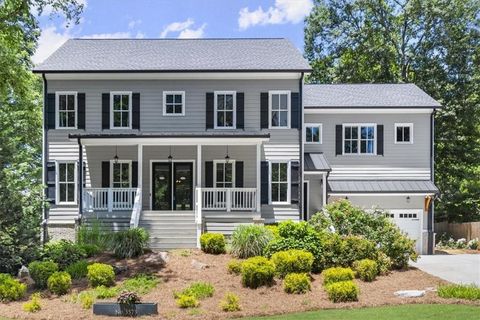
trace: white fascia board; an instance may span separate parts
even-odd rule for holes
[[[339,193],[329,192],[327,196],[343,197],[348,196],[348,197],[361,196],[409,196],[424,196],[431,195],[429,196],[436,195],[433,193],[424,192],[414,193],[389,193],[387,192],[381,193]]]
[[[107,73],[83,73],[79,72],[71,73],[50,73],[46,72],[45,75],[48,80],[211,80],[236,79],[240,80],[245,79],[251,80],[274,79],[300,79],[302,74],[298,72],[170,72],[163,73],[161,72],[145,72]]]
[[[121,146],[130,145],[157,146],[168,145],[182,145],[186,146],[203,145],[256,145],[264,142],[268,142],[270,138],[256,138],[252,137],[244,138],[217,138],[213,137],[193,138],[149,138],[140,137],[138,138],[81,138],[81,144],[85,146],[113,146],[117,145]],[[77,141],[77,138],[72,138],[71,141]]]
[[[433,112],[435,108],[416,108],[410,107],[400,108],[402,107],[394,108],[396,107],[388,108],[330,108],[326,109],[320,108],[315,109],[304,107],[304,114],[429,114]]]

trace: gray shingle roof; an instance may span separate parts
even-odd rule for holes
[[[150,71],[164,72],[169,71],[293,71],[307,71],[311,69],[308,63],[294,45],[286,39],[70,39],[43,62],[34,68],[34,72],[68,72],[82,72],[122,71],[127,72]]]
[[[330,180],[328,182],[329,192],[334,193],[418,193],[422,194],[429,193],[438,193],[439,191],[432,181],[428,180]]]
[[[442,106],[439,103],[414,84],[327,84],[323,85],[304,85],[304,104],[305,108],[313,107],[318,108],[328,108],[341,107],[349,108],[382,107],[420,107],[437,108]]]
[[[304,169],[306,172],[309,171],[331,171],[331,168],[323,153],[305,153],[304,160]]]

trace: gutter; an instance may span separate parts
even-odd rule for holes
[[[42,161],[42,167],[43,165],[42,175],[43,195],[44,201],[47,197],[47,190],[46,185],[48,177],[47,176],[47,170],[46,170],[48,154],[48,137],[47,133],[48,131],[46,119],[46,113],[48,88],[48,84],[47,79],[44,72],[42,73],[43,85],[43,123],[42,138],[43,142]],[[45,203],[44,203],[42,207],[41,237],[41,241],[45,244],[47,242],[48,238],[47,228],[48,214],[49,213]]]
[[[302,73],[301,79],[303,79],[303,74],[306,73],[312,72],[312,69],[303,69],[204,69],[196,70],[186,69],[182,70],[174,69],[154,70],[150,69],[128,70],[121,70],[117,69],[111,70],[45,70],[39,69],[31,71],[34,73],[49,73],[53,74],[70,73],[89,73],[87,74],[96,73],[291,73],[293,72],[298,73]]]

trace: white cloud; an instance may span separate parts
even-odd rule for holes
[[[141,24],[142,22],[143,21],[139,19],[137,20],[133,20],[129,21],[128,26],[129,29],[132,29],[137,26]]]
[[[174,32],[178,32],[178,38],[201,38],[204,36],[204,32],[206,25],[206,23],[195,29],[196,28],[189,28],[194,25],[195,21],[189,17],[187,20],[179,22],[175,22],[168,25],[164,28],[160,35],[161,38],[166,38],[169,33]]]
[[[37,64],[43,61],[51,54],[56,50],[66,41],[71,37],[68,30],[63,32],[58,32],[56,26],[51,26],[43,29],[38,43],[38,47],[33,57],[32,56],[32,61]]]
[[[256,25],[279,24],[292,23],[298,23],[302,21],[306,15],[308,15],[313,6],[312,0],[276,0],[274,5],[265,10],[260,6],[255,10],[250,11],[249,7],[242,8],[239,13],[238,23],[241,30],[243,30]]]

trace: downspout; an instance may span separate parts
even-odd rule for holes
[[[434,239],[434,201],[431,201],[430,205],[428,209],[427,228],[427,238],[428,236],[427,244],[428,248],[427,249],[427,254],[430,255],[434,254],[434,244],[435,246]],[[430,167],[431,181],[433,182],[435,181],[434,174],[434,163],[435,165],[434,158],[434,125],[435,109],[431,112],[430,121],[430,142],[431,140],[430,149]]]
[[[78,200],[79,211],[78,218],[78,224],[82,223],[81,222],[83,211],[83,170],[84,172],[83,165],[83,146],[81,142],[81,138],[77,138],[78,144],[79,152],[78,179],[78,191],[79,189]]]
[[[42,164],[43,168],[42,175],[43,195],[43,199],[47,199],[47,190],[46,186],[47,180],[47,172],[48,146],[48,138],[47,131],[48,133],[47,122],[47,113],[46,111],[47,103],[48,85],[45,73],[42,73],[43,85],[43,122],[42,137],[43,143],[42,158]],[[48,240],[48,234],[47,225],[48,215],[48,211],[45,202],[42,207],[41,237],[41,242],[45,244]]]
[[[299,130],[300,158],[299,156],[300,161],[299,170],[300,179],[299,194],[299,221],[302,221],[304,216],[303,212],[304,204],[303,190],[304,186],[304,178],[303,174],[304,170],[304,166],[303,153],[304,155],[303,146],[303,131],[304,117],[303,94],[303,90],[304,74],[302,71],[299,81],[299,100],[301,116],[300,117]]]

